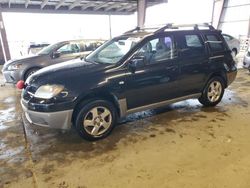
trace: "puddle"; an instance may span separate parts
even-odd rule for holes
[[[1,150],[0,159],[0,160],[7,159],[8,159],[21,153],[22,151],[23,153],[24,147],[25,146],[21,146],[21,147],[14,148],[3,150]]]
[[[15,108],[16,107],[11,107],[13,108],[9,108],[5,110],[0,110],[0,130],[2,130],[7,128],[10,126],[7,126],[8,123],[14,120],[15,120],[16,115]]]

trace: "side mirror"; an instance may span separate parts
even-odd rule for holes
[[[54,52],[52,52],[51,57],[52,59],[59,58],[61,54],[60,52],[56,51]]]
[[[135,56],[137,57],[133,57],[130,61],[128,65],[128,69],[133,73],[135,72],[137,68],[142,67],[143,67],[145,63],[144,64],[145,60],[145,57],[143,56]]]

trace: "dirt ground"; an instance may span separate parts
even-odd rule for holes
[[[150,188],[160,187],[167,188],[250,188],[250,182],[250,93],[250,74],[245,70],[241,69],[238,73],[237,79],[226,91],[221,103],[216,108],[205,108],[200,105],[197,100],[189,100],[173,104],[160,109],[141,112],[129,116],[119,124],[108,138],[95,142],[87,142],[78,137],[75,130],[61,131],[37,127],[28,123],[23,117],[19,102],[20,98],[20,91],[9,85],[1,85],[0,90],[0,187],[20,187],[27,188],[31,187],[88,188],[102,187],[106,188],[121,187],[130,187],[135,188],[139,187]]]

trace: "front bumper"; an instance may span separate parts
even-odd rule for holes
[[[30,123],[41,126],[59,129],[69,129],[71,126],[71,121],[73,112],[73,108],[72,110],[59,111],[55,112],[40,112],[29,110],[24,104],[23,105],[24,101],[21,101],[21,103],[25,116]]]
[[[2,70],[3,75],[6,83],[11,83],[15,84],[16,83],[20,80],[22,79],[21,72],[18,70],[14,71]]]

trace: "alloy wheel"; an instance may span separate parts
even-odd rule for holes
[[[209,86],[207,96],[209,101],[211,102],[215,102],[219,100],[221,96],[222,92],[222,86],[220,82],[218,81],[213,81]]]
[[[95,107],[90,110],[89,111],[84,118],[83,122],[83,126],[86,132],[91,135],[93,136],[97,136],[101,135],[107,131],[111,125],[112,123],[112,115],[110,111],[110,110],[105,107],[101,106],[97,107]]]

